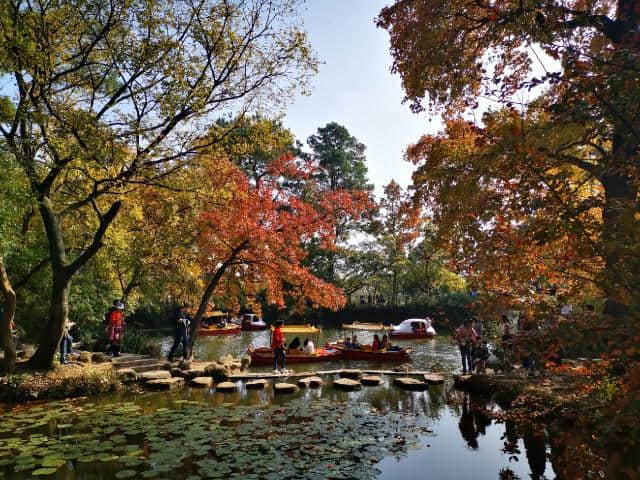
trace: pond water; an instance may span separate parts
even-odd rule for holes
[[[485,411],[499,408],[487,399],[471,398],[446,386],[431,387],[428,392],[405,392],[387,383],[349,393],[335,390],[326,376],[324,386],[287,395],[274,395],[272,389],[262,391],[246,390],[242,381],[238,392],[226,394],[188,388],[171,393],[117,394],[86,400],[55,402],[5,409],[0,416],[0,477],[17,480],[35,477],[63,479],[157,478],[328,479],[395,479],[427,478],[435,480],[460,479],[554,479],[545,431],[534,432],[527,427],[496,423],[490,420]],[[458,368],[457,353],[449,338],[444,337],[416,343],[414,367],[427,369],[436,363],[447,371]],[[200,356],[239,355],[250,345],[260,346],[268,343],[268,334],[257,332],[222,338],[214,338],[199,342]],[[328,340],[339,337],[340,332],[323,332]]]

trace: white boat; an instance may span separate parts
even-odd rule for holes
[[[411,318],[403,321],[398,325],[392,326],[392,329],[390,333],[391,337],[398,339],[429,338],[435,336],[436,332],[432,325],[430,318],[423,319],[419,318]]]
[[[242,329],[251,331],[258,330],[263,330],[267,328],[266,323],[262,319],[262,318],[254,314],[243,314],[241,321]]]

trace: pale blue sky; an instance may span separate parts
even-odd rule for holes
[[[320,127],[332,121],[342,124],[357,138],[367,146],[367,160],[370,181],[375,184],[377,194],[381,193],[384,186],[393,178],[404,187],[409,184],[413,166],[403,159],[404,150],[424,133],[437,131],[440,127],[439,121],[429,122],[429,116],[412,114],[407,105],[401,103],[404,96],[399,76],[390,74],[391,59],[387,32],[374,26],[374,18],[385,5],[390,4],[392,0],[308,0],[303,16],[304,25],[309,34],[312,46],[323,64],[314,80],[311,97],[298,96],[288,110],[283,122],[303,142]]]

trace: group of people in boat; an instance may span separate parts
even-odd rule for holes
[[[389,351],[395,348],[392,344],[389,336],[385,334],[382,335],[382,339],[378,334],[374,334],[374,337],[371,346],[371,350],[376,351],[386,350]],[[343,339],[344,348],[351,349],[359,349],[363,347],[358,340],[355,334],[350,338],[349,336],[345,336],[344,341]]]

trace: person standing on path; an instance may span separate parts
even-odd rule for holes
[[[191,320],[188,311],[188,305],[183,305],[178,313],[174,330],[174,339],[173,344],[168,355],[168,360],[173,362],[173,357],[179,345],[182,344],[183,352],[183,360],[188,360],[188,337]]]
[[[275,323],[275,327],[272,336],[272,340],[271,344],[272,350],[274,354],[274,373],[279,373],[277,368],[279,359],[281,359],[281,371],[286,371],[285,367],[286,363],[285,342],[284,335],[281,328],[283,326],[283,322],[279,320]]]
[[[68,363],[66,357],[70,353],[71,353],[73,338],[70,334],[70,330],[75,324],[67,319],[65,322],[64,328],[60,344],[60,363],[64,364]]]
[[[122,341],[124,337],[124,327],[125,323],[124,318],[124,304],[120,301],[115,305],[115,309],[108,314],[108,320],[107,333],[109,344],[107,351],[107,355],[111,354],[115,357],[119,357]]]
[[[468,373],[472,373],[473,364],[472,363],[472,348],[474,344],[479,338],[474,328],[473,328],[471,319],[466,319],[461,327],[457,329],[455,338],[460,350],[464,375]]]

